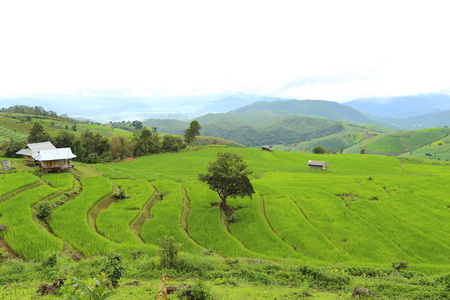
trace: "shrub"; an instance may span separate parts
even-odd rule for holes
[[[52,206],[48,203],[38,203],[38,205],[36,207],[36,217],[48,224],[49,218],[52,212]]]
[[[211,291],[210,288],[203,283],[199,282],[194,284],[190,285],[187,285],[177,290],[177,296],[181,299],[206,300],[214,299]]]
[[[103,267],[100,271],[106,274],[110,280],[113,287],[116,288],[121,277],[125,276],[125,268],[121,265],[123,265],[123,262],[121,254],[119,253],[110,252],[106,258],[103,262]]]
[[[159,254],[160,260],[160,267],[163,268],[172,268],[176,266],[177,258],[178,254],[181,244],[177,243],[176,242],[174,238],[175,237],[170,237],[166,236],[163,238],[158,240],[159,249],[157,251],[158,256]]]
[[[392,261],[392,266],[395,270],[399,272],[400,271],[409,267],[407,262],[403,260],[398,260],[396,261]]]

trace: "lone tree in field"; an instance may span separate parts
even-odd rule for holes
[[[200,135],[199,131],[201,128],[201,127],[197,120],[195,120],[191,122],[189,128],[185,130],[184,136],[186,144],[191,145],[195,140],[196,136]]]
[[[210,189],[217,192],[220,198],[220,206],[222,210],[226,210],[228,207],[226,203],[227,197],[235,198],[238,196],[243,197],[248,196],[250,197],[255,192],[248,176],[253,172],[247,169],[247,165],[239,155],[229,152],[219,152],[217,160],[210,163],[207,169],[207,174],[199,174],[199,180],[205,182],[209,185]]]

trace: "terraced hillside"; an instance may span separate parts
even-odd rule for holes
[[[108,165],[95,165],[95,170],[84,165],[77,165],[74,174],[55,174],[41,179],[28,173],[22,172],[1,175],[0,223],[9,226],[1,237],[13,253],[27,259],[42,259],[43,251],[70,252],[85,256],[107,253],[110,247],[122,252],[138,250],[154,253],[158,239],[165,235],[174,236],[185,252],[198,252],[209,248],[226,257],[245,257],[275,260],[290,259],[330,264],[360,264],[390,265],[391,261],[400,259],[408,261],[413,269],[448,271],[450,263],[450,211],[449,165],[443,162],[441,166],[403,162],[395,157],[362,155],[317,155],[276,151],[271,153],[255,149],[210,147],[197,151],[147,156],[131,161]],[[205,171],[208,162],[215,160],[218,151],[232,151],[240,154],[254,172],[252,180],[256,192],[252,198],[229,199],[229,204],[236,207],[236,223],[227,223],[220,213],[218,196],[197,179],[198,174]],[[37,204],[42,202],[54,203],[56,207],[47,225],[36,217]],[[324,160],[331,165],[328,172],[309,170],[305,162],[311,160]],[[122,189],[126,197],[122,199],[112,197]],[[26,239],[19,239],[26,231],[31,235]],[[18,225],[12,214],[22,221]],[[45,240],[45,247],[38,245]],[[22,249],[42,249],[42,251]]]

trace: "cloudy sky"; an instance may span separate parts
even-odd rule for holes
[[[431,92],[450,93],[450,74],[449,1],[362,1],[248,1],[242,0],[210,1],[42,1],[0,1],[0,97],[5,98],[32,94],[67,93],[92,89],[128,89],[137,95],[185,95],[218,93],[234,91],[301,99],[327,99],[341,102],[364,97],[405,95]]]

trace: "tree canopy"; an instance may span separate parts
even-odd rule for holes
[[[41,123],[37,122],[34,122],[32,127],[30,130],[28,138],[28,143],[35,143],[46,142],[50,140],[50,138],[49,134],[44,131],[44,127]]]
[[[239,155],[231,152],[219,152],[217,160],[210,163],[205,174],[199,174],[199,180],[208,184],[211,190],[216,191],[221,199],[220,206],[223,209],[227,208],[226,201],[228,197],[236,198],[237,196],[241,197],[250,196],[255,192],[248,176],[253,172],[247,169],[247,165]]]
[[[197,120],[193,120],[190,124],[189,128],[185,130],[184,136],[185,140],[188,145],[192,144],[195,140],[196,136],[200,135],[199,131],[201,128],[201,127]]]

